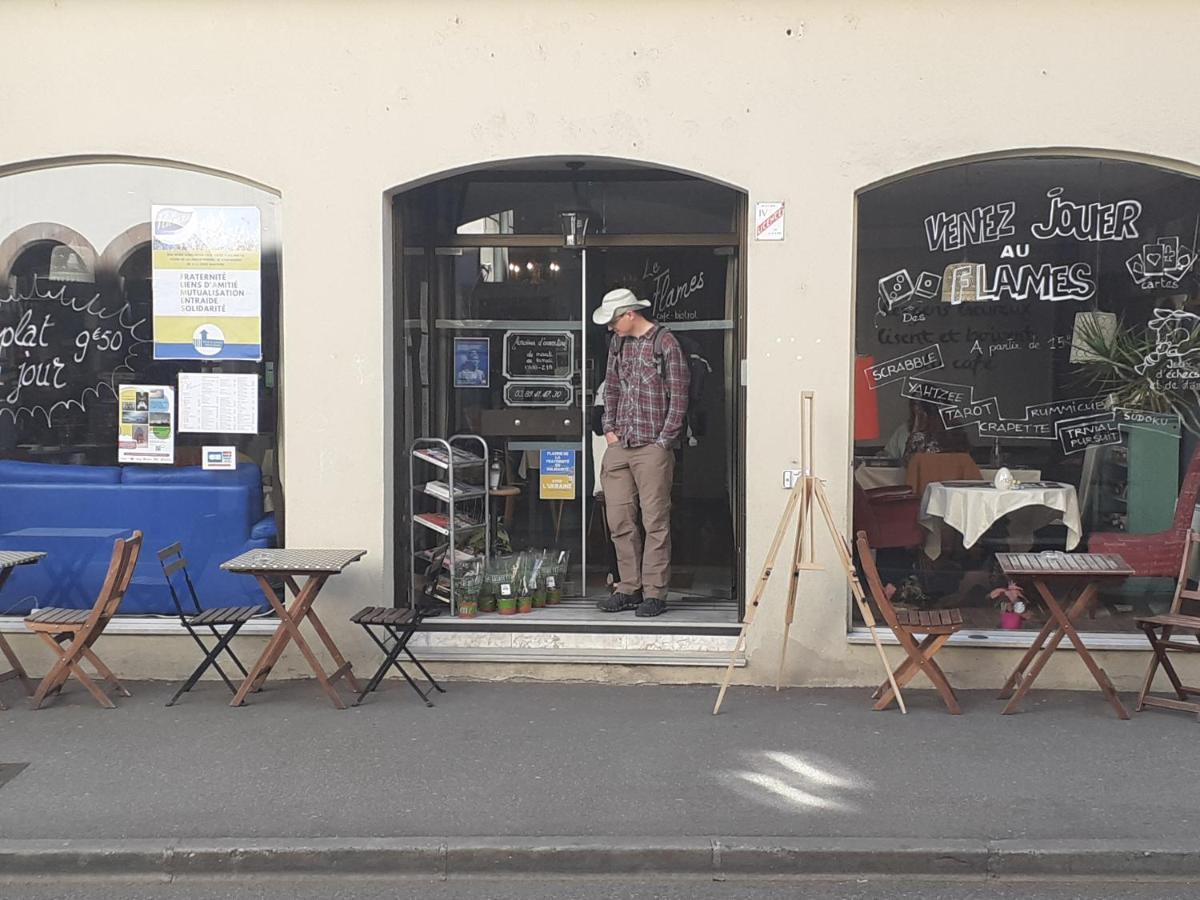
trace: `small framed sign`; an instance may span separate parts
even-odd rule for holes
[[[574,388],[570,383],[550,382],[527,382],[513,381],[505,384],[503,393],[505,406],[532,407],[564,407],[573,405],[574,397]]]
[[[232,471],[236,469],[236,448],[232,446],[202,446],[202,469],[207,470],[223,470]]]
[[[564,331],[530,332],[510,331],[504,335],[503,370],[506,377],[516,380],[570,380],[575,373],[574,336],[572,332]]]
[[[459,388],[486,388],[490,386],[490,338],[471,338],[455,337],[454,342],[454,387]]]

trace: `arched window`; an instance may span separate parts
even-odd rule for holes
[[[33,604],[96,590],[103,579],[113,534],[135,528],[144,531],[147,549],[121,612],[162,614],[175,611],[153,551],[182,540],[202,598],[261,603],[260,593],[218,569],[221,562],[253,547],[268,546],[282,527],[278,474],[279,276],[280,197],[267,189],[226,175],[132,160],[57,165],[0,173],[0,550],[27,547],[46,551],[58,566],[31,566],[6,581],[0,611],[18,615]],[[234,465],[234,471],[204,471],[214,462]]]
[[[999,613],[987,594],[999,585],[991,571],[994,550],[1084,549],[1089,534],[1101,531],[1153,532],[1171,526],[1182,474],[1196,441],[1200,354],[1200,178],[1161,166],[1092,156],[1029,156],[952,164],[864,189],[858,196],[855,398],[856,522],[882,549],[888,580],[906,589],[913,604],[962,605],[975,628],[997,627]],[[956,499],[951,511],[933,484],[989,479],[1003,465],[1029,486],[1044,482],[1059,508],[1034,504],[1005,511]],[[1130,631],[1133,615],[1161,601],[1128,591],[1112,596],[1085,628]],[[879,523],[898,511],[870,489],[907,483],[916,494],[899,518]]]

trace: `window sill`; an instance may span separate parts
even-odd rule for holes
[[[952,635],[946,643],[946,647],[975,647],[987,649],[1029,649],[1037,633],[1032,631],[982,630],[963,630]],[[1079,632],[1088,650],[1119,650],[1148,652],[1150,648],[1142,633],[1109,633]],[[872,640],[869,630],[864,627],[855,627],[847,634],[848,644],[870,644]],[[897,637],[880,621],[876,629],[883,644],[898,645]],[[1058,649],[1073,649],[1070,641],[1064,638]]]
[[[177,618],[173,617],[147,616],[114,617],[103,631],[107,635],[137,635],[184,636],[188,634]],[[275,617],[265,617],[247,622],[240,631],[239,635],[269,635],[275,632],[278,622]],[[0,633],[31,633],[23,626],[23,616],[0,616]]]

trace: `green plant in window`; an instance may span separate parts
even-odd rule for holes
[[[491,526],[491,551],[493,555],[500,554],[508,554],[512,552],[511,541],[507,528],[501,520],[494,520]],[[465,544],[466,549],[473,554],[479,555],[483,553],[485,548],[485,534],[483,529],[477,529],[470,534]]]
[[[1113,407],[1175,414],[1189,431],[1200,435],[1200,380],[1187,377],[1190,370],[1200,366],[1200,329],[1175,328],[1169,340],[1165,340],[1163,329],[1127,327],[1122,319],[1107,328],[1100,320],[1081,316],[1077,321],[1073,342],[1077,362],[1077,370],[1098,394],[1107,394]]]

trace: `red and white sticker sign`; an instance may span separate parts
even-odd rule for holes
[[[785,204],[781,202],[757,202],[755,206],[756,240],[763,240],[780,241],[784,240],[784,222]]]

